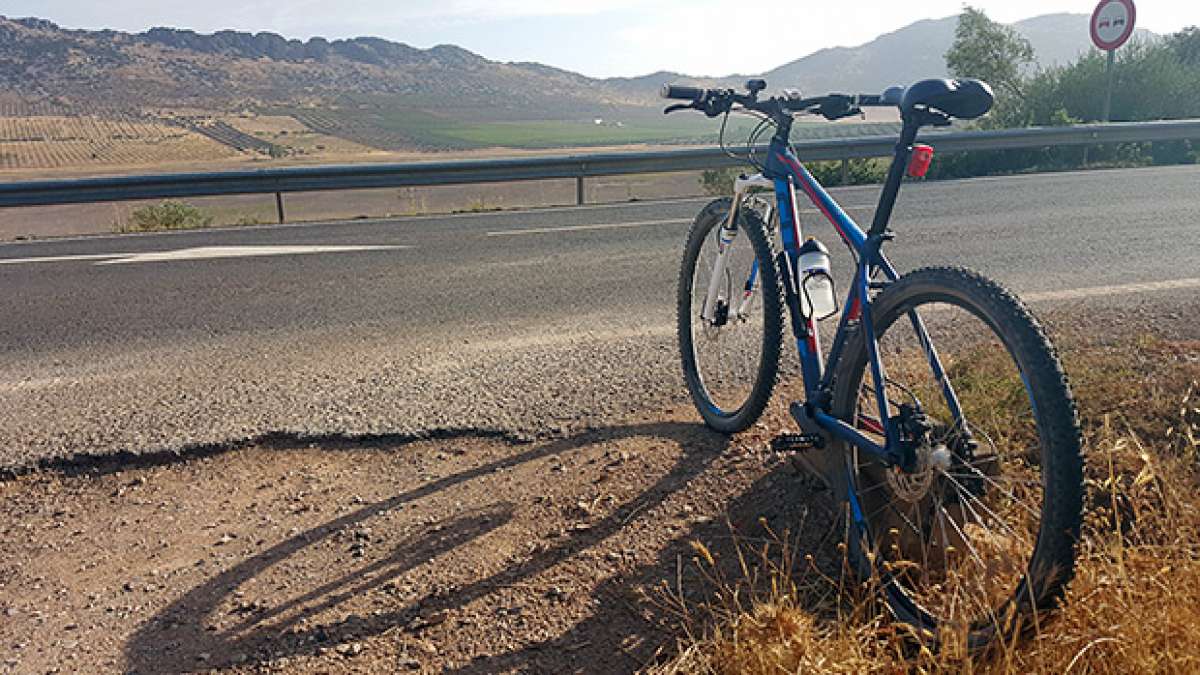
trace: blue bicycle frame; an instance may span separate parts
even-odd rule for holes
[[[871,293],[900,277],[881,250],[883,242],[892,238],[886,229],[906,170],[919,125],[918,120],[906,120],[871,229],[865,232],[836,202],[796,157],[787,140],[789,129],[782,129],[771,142],[762,177],[773,182],[783,247],[778,260],[805,383],[806,400],[802,405],[803,414],[824,432],[882,460],[887,466],[910,467],[913,460],[903,443],[885,391],[886,375],[880,356],[872,318]],[[802,243],[796,189],[802,190],[856,255],[858,263],[827,362],[832,367],[838,363],[852,331],[860,331],[867,347],[879,418],[873,419],[860,413],[852,426],[830,414],[834,368],[823,368],[815,317],[803,317],[799,303],[798,251]],[[967,429],[957,398],[923,322],[914,310],[908,316],[956,423]],[[883,446],[864,434],[863,430],[885,439]],[[882,273],[884,281],[872,281]]]

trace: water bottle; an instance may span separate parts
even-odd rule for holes
[[[838,311],[833,279],[830,272],[830,257],[827,248],[814,238],[809,238],[798,251],[798,270],[801,306],[802,312],[806,318],[825,319]]]

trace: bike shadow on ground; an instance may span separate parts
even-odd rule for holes
[[[608,518],[583,531],[576,531],[499,572],[444,593],[432,588],[424,597],[391,610],[313,626],[306,619],[353,596],[378,589],[414,567],[484,536],[512,520],[514,505],[501,500],[491,506],[459,513],[430,525],[421,535],[396,543],[391,555],[332,581],[304,591],[302,595],[261,614],[257,608],[229,625],[226,612],[239,588],[276,566],[285,569],[290,559],[313,547],[328,545],[337,534],[411,502],[488,475],[554,455],[566,455],[596,444],[634,437],[677,443],[685,452],[671,468],[634,497],[614,507],[613,513],[633,513],[652,509],[707,470],[728,447],[728,439],[697,424],[645,423],[601,428],[515,450],[514,454],[431,482],[388,499],[371,504],[286,539],[200,584],[142,624],[124,645],[128,672],[156,672],[255,666],[285,657],[315,654],[330,647],[413,626],[414,621],[466,605],[501,588],[517,585],[609,538],[626,526],[616,518]],[[476,673],[507,667],[539,667],[534,656],[541,648],[554,649],[558,643],[590,641],[589,650],[575,649],[572,655],[585,660],[597,653],[617,649],[615,642],[605,646],[590,637],[563,636],[549,643],[480,662]],[[590,635],[589,629],[603,630],[609,608],[602,601],[596,616],[570,632]],[[608,658],[584,667],[591,672],[613,672]],[[378,447],[370,442],[357,445],[357,449]],[[348,445],[345,437],[336,437],[335,444]],[[602,594],[620,593],[614,585]],[[642,573],[648,580],[654,575],[648,568]]]
[[[726,519],[696,523],[662,547],[656,560],[602,583],[592,595],[598,607],[595,614],[556,637],[446,671],[460,675],[482,675],[499,672],[611,674],[643,671],[671,660],[697,636],[701,636],[718,622],[728,620],[728,601],[734,590],[747,610],[751,599],[771,596],[772,583],[781,572],[795,580],[813,579],[811,586],[795,598],[799,610],[808,614],[817,625],[835,621],[836,581],[843,573],[843,557],[836,545],[845,531],[845,512],[817,480],[785,460],[727,504]],[[714,565],[701,560],[692,542],[701,542],[712,557]],[[783,546],[788,547],[791,570],[780,570]],[[639,600],[630,600],[632,588],[647,589]]]

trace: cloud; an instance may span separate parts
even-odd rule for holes
[[[723,76],[735,73],[759,73],[824,47],[857,45],[923,17],[928,6],[914,7],[897,3],[855,16],[854,22],[847,22],[846,6],[833,3],[804,3],[780,4],[767,11],[741,11],[725,2],[694,0],[678,11],[658,8],[639,17],[639,21],[617,31],[616,37],[622,48],[617,52],[636,53],[643,61],[651,53],[656,67],[699,75]],[[934,5],[959,0],[931,0]],[[939,16],[954,14],[957,10],[952,7]]]
[[[367,3],[380,6],[372,8],[373,13],[383,13],[393,17],[411,20],[446,19],[460,21],[483,21],[501,18],[523,18],[569,16],[585,16],[608,12],[625,11],[645,6],[645,1],[631,0],[417,0],[408,2]]]
[[[375,35],[424,47],[451,41],[493,59],[535,60],[596,75],[634,75],[661,69],[708,75],[761,72],[825,47],[856,45],[920,19],[949,16],[962,10],[963,0],[927,0],[919,4],[880,0],[861,0],[853,4],[804,0],[751,5],[720,0],[342,0],[210,0],[188,3],[157,0],[120,0],[104,3],[88,0],[1,0],[0,13],[12,16],[41,16],[70,27],[93,28],[107,27],[137,31],[156,25],[196,29],[205,32],[228,28],[250,31],[270,31],[297,38],[320,36],[335,38]],[[1090,12],[1094,0],[1080,6],[1081,0],[979,0],[970,3],[985,8],[994,19],[1010,21],[1055,11]],[[1139,9],[1139,24],[1162,33],[1196,22],[1194,1],[1145,3]]]

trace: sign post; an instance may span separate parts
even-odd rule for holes
[[[1096,47],[1107,52],[1107,84],[1103,112],[1103,122],[1109,122],[1111,117],[1112,92],[1114,83],[1115,50],[1124,44],[1133,34],[1136,17],[1136,10],[1133,0],[1100,0],[1092,15],[1090,27],[1092,40]]]

